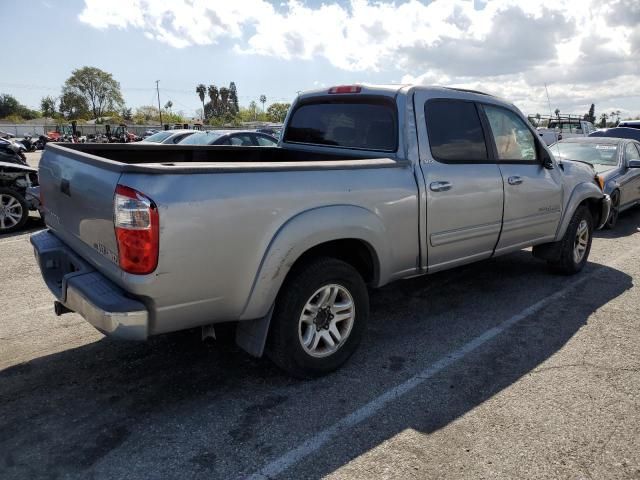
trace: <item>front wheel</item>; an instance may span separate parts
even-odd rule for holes
[[[297,378],[312,378],[326,374],[340,367],[356,350],[361,340],[368,318],[368,295],[366,285],[357,270],[345,262],[332,258],[319,258],[295,268],[289,275],[278,296],[272,320],[267,355],[281,368]]]
[[[592,216],[589,210],[586,206],[581,206],[575,212],[568,226],[560,246],[560,257],[556,260],[549,262],[550,266],[559,273],[567,275],[575,274],[582,270],[587,261],[589,255],[592,242],[593,222]]]
[[[617,223],[618,218],[619,214],[620,198],[620,192],[617,190],[611,194],[611,207],[609,215],[606,222],[604,226],[607,229],[613,229]]]

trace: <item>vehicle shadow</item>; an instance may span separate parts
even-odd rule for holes
[[[404,281],[379,290],[372,295],[372,319],[362,348],[342,370],[313,382],[301,382],[288,378],[266,360],[252,359],[232,345],[207,346],[199,341],[199,330],[157,337],[145,343],[122,343],[107,339],[30,361],[0,372],[0,471],[3,478],[42,478],[93,475],[105,477],[158,478],[178,467],[182,477],[234,478],[252,472],[413,375],[513,315],[575,281],[575,277],[550,276],[542,262],[535,261],[526,251],[427,277]],[[314,464],[311,460],[284,473],[292,478],[322,477],[409,427],[428,434],[448,424],[529,373],[565,345],[593,312],[632,287],[631,277],[613,268],[589,263],[585,275],[597,268],[599,277],[606,277],[606,282],[587,282],[570,294],[580,300],[568,305],[557,305],[514,326],[508,335],[502,335],[479,350],[472,368],[460,369],[455,363],[430,380],[425,397],[389,422],[375,425],[366,435],[353,438]],[[150,452],[166,450],[160,458]]]

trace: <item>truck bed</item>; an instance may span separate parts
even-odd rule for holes
[[[49,144],[47,148],[58,154],[106,169],[123,173],[133,172],[144,173],[198,173],[244,171],[305,170],[320,169],[341,169],[383,167],[394,167],[408,162],[395,160],[382,156],[376,157],[355,151],[351,155],[316,152],[268,147],[212,146],[190,145],[105,144],[75,144],[53,145]]]

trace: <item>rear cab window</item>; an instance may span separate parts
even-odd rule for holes
[[[365,96],[357,97],[325,98],[312,99],[296,107],[292,114],[285,132],[284,142],[291,143],[329,146],[353,149],[396,152],[398,142],[398,125],[395,101],[379,96]]]

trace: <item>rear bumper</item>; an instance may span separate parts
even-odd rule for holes
[[[149,329],[149,312],[141,301],[134,299],[123,290],[105,277],[78,256],[47,229],[31,236],[31,242],[34,248],[35,256],[46,284],[59,302],[69,309],[81,315],[87,322],[106,335],[129,340],[143,340],[147,338]]]
[[[601,211],[600,222],[596,229],[601,229],[605,224],[607,220],[610,213],[611,207],[611,200],[609,194],[604,194],[604,198],[602,200]]]

